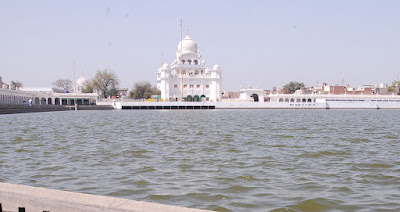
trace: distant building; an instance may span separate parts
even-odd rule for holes
[[[391,92],[390,91],[389,93],[388,88],[384,87],[385,88],[377,87],[379,88],[375,88],[375,90],[376,94],[383,95],[388,95],[393,93]]]
[[[128,88],[122,88],[118,89],[118,94],[117,94],[119,98],[124,98],[128,96]]]
[[[170,66],[166,63],[157,71],[157,87],[161,92],[161,99],[169,101],[176,101],[181,100],[184,98],[188,101],[201,101],[199,100],[215,102],[221,101],[222,97],[221,89],[222,85],[222,71],[218,65],[214,65],[212,69],[209,69],[202,58],[196,42],[194,41],[188,35],[179,43],[176,55],[176,59],[172,62]]]
[[[240,100],[250,101],[259,102],[264,102],[264,91],[263,89],[255,88],[251,88],[250,86],[246,88],[241,88],[240,93]]]
[[[240,95],[240,92],[228,92],[228,98],[231,99],[239,99]]]
[[[77,91],[70,93],[62,89],[46,87],[47,88],[30,88],[24,87],[18,90],[11,90],[7,84],[2,83],[2,87],[0,90],[0,104],[26,104],[32,99],[33,104],[50,105],[84,105],[95,104],[98,98],[98,93],[81,93],[82,89],[85,85],[86,81],[82,76],[76,83]]]
[[[337,94],[335,95],[345,94],[345,87],[343,86],[333,86],[324,85],[323,84],[322,89],[321,89],[324,94]]]

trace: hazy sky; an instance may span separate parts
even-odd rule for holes
[[[180,39],[180,19],[183,18],[184,28],[189,27],[192,39],[196,41],[206,63],[210,68],[218,63],[223,71],[223,90],[237,91],[242,86],[251,85],[270,90],[273,86],[280,87],[290,81],[300,81],[308,85],[325,82],[332,84],[348,83],[352,85],[391,83],[400,73],[400,1],[379,0],[373,1],[364,0],[306,1],[178,1],[125,1],[77,0],[59,1],[53,0],[41,1],[0,0],[0,74],[5,82],[17,80],[23,83],[25,87],[49,87],[51,83],[58,79],[65,78],[73,79],[73,60],[76,64],[77,79],[83,71],[85,78],[92,78],[98,69],[111,69],[120,77],[122,87],[131,88],[136,81],[148,81],[156,85],[156,73],[161,64],[162,53],[170,65],[174,58]]]

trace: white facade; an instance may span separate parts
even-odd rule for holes
[[[82,91],[86,85],[87,81],[83,76],[83,72],[81,76],[77,81],[76,84],[76,93],[82,93]]]
[[[249,88],[240,89],[240,95],[239,99],[242,100],[249,101],[260,102],[264,102],[264,91],[263,89],[255,88],[247,87]]]
[[[161,99],[169,101],[178,101],[186,98],[189,102],[191,98],[195,101],[200,101],[200,99],[204,101],[216,102],[221,101],[222,95],[222,79],[221,70],[218,65],[214,65],[212,69],[207,68],[204,60],[202,60],[196,41],[193,41],[188,35],[179,43],[177,52],[176,53],[176,59],[169,65],[166,63],[157,71],[157,87],[161,92]]]

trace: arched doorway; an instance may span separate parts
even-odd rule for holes
[[[200,96],[201,101],[205,101],[206,96],[204,94]]]
[[[200,99],[198,95],[194,95],[193,97],[193,101],[197,102],[201,100]]]
[[[60,99],[59,98],[55,98],[54,103],[55,105],[59,105],[60,103]]]
[[[257,94],[253,93],[255,94],[252,94],[251,96],[254,100],[254,102],[259,102],[259,98]]]
[[[190,95],[188,95],[186,99],[186,101],[190,102],[193,101],[193,97]]]
[[[34,104],[39,104],[40,101],[38,97],[36,97],[34,101]]]
[[[52,103],[52,99],[50,98],[48,98],[47,103],[51,105]]]

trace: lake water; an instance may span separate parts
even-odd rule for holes
[[[0,181],[56,189],[195,208],[224,211],[400,211],[400,110],[192,110],[188,111],[130,110],[126,111],[73,111],[4,115],[0,115]]]

